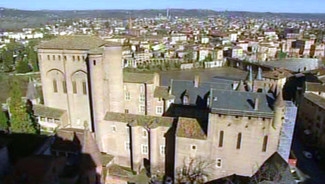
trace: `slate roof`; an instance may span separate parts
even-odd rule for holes
[[[145,83],[152,84],[154,81],[154,76],[156,76],[152,73],[137,73],[123,72],[123,81],[127,83]]]
[[[221,178],[219,178],[219,179],[207,182],[206,184],[222,184],[239,183],[237,184],[244,183],[242,184],[246,183],[249,183],[250,179],[250,177],[237,175],[235,174]]]
[[[33,105],[33,107],[34,115],[37,116],[51,118],[55,119],[59,119],[64,115],[62,114],[66,113],[66,110],[59,109],[55,108],[48,107],[43,105]]]
[[[39,96],[35,86],[34,82],[30,80],[28,84],[28,86],[26,94],[26,98],[30,100],[35,99],[37,99]]]
[[[188,95],[189,99],[189,104],[191,105],[195,105],[203,107],[206,106],[206,101],[210,92],[211,89],[215,89],[232,90],[232,85],[229,83],[204,82],[200,82],[198,88],[194,87],[194,83],[193,81],[185,80],[172,80],[171,85],[171,94],[176,97],[174,103],[177,104],[182,104],[182,100],[184,95]]]
[[[273,117],[274,115],[273,111],[271,107],[274,101],[272,94],[245,92],[229,90],[217,90],[213,89],[211,92],[210,104],[211,112],[214,113],[234,115],[244,116]],[[254,110],[254,104],[257,97],[259,100],[258,110]]]
[[[293,178],[288,163],[279,155],[280,154],[276,152],[270,156],[263,164],[255,174],[251,177],[236,175],[232,175],[217,179],[217,180],[210,181],[205,184],[217,184],[238,183],[252,183],[252,181],[256,181],[256,179],[260,180],[259,184],[265,183],[273,184],[277,183],[278,184],[292,184],[296,183]],[[274,171],[279,171],[280,173],[276,172]]]
[[[260,183],[271,183],[276,184],[274,183],[281,184],[294,184],[296,183],[290,170],[290,166],[288,164],[281,156],[278,152],[274,152],[260,167],[259,170],[250,178],[264,178],[264,180]],[[279,172],[274,172],[277,171]]]
[[[201,139],[203,140],[207,138],[206,134],[205,133],[201,127],[199,123],[196,119],[192,118],[188,118],[180,117],[178,121],[177,128],[176,136],[180,137],[196,139]]]
[[[40,49],[57,49],[62,50],[60,49],[75,50],[88,50],[96,48],[105,44],[106,42],[100,38],[95,36],[77,35],[73,36],[60,36],[49,41],[44,42],[38,45],[37,48]]]
[[[303,71],[305,67],[308,70],[313,70],[319,67],[324,65],[318,59],[310,58],[289,58],[291,59],[287,59],[279,61],[269,61],[265,63],[260,63],[265,66],[269,66],[279,68],[284,68],[290,71],[296,72],[300,70],[301,71]]]
[[[111,112],[107,112],[105,116],[104,120],[109,121],[116,121],[125,123],[129,123],[132,126],[141,126],[145,127],[154,128],[161,126],[167,127],[171,127],[174,119],[170,117],[162,117],[150,116],[131,114],[119,113]]]
[[[325,98],[322,97],[313,93],[306,93],[305,92],[304,97],[307,99],[317,105],[324,109],[325,109]]]

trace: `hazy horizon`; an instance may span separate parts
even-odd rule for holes
[[[262,12],[261,13],[267,12],[276,13],[325,13],[325,11],[321,6],[317,6],[323,2],[320,0],[311,0],[307,1],[301,0],[278,0],[268,1],[252,0],[245,2],[238,0],[220,0],[216,2],[212,0],[203,0],[199,1],[193,0],[168,0],[164,1],[142,0],[135,1],[131,0],[121,0],[117,1],[103,0],[91,1],[87,0],[71,1],[59,0],[47,2],[39,0],[18,0],[14,1],[10,0],[1,0],[0,7],[13,9],[37,11],[45,10],[64,11],[103,10],[146,10],[151,9],[155,10],[174,9],[199,9],[203,10],[226,11]],[[309,6],[306,6],[307,2]]]

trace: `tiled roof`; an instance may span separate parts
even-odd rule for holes
[[[306,82],[305,84],[306,88],[305,86],[305,91],[320,92],[325,92],[325,85],[324,85],[320,83]]]
[[[305,92],[304,97],[312,102],[317,105],[324,109],[325,109],[325,98],[322,97],[318,95],[311,93],[306,93]]]
[[[85,130],[84,133],[82,149],[82,154],[83,152],[82,158],[81,169],[83,169],[85,171],[93,169],[95,167],[102,166],[102,156],[100,152],[95,139],[91,132],[89,130]]]
[[[111,165],[108,169],[109,175],[116,176],[124,178],[132,178],[134,176],[134,172],[129,168],[121,166],[115,164]]]
[[[53,108],[42,105],[33,105],[33,107],[34,115],[37,116],[51,118],[56,119],[60,119],[65,112],[66,114],[66,111],[61,109]]]
[[[58,165],[60,166],[58,167],[64,166],[65,158],[61,157],[60,158],[52,156],[40,155],[33,155],[35,156],[26,157],[19,160],[15,166],[14,173],[13,171],[12,175],[7,178],[7,182],[10,183],[23,183],[30,184],[43,183],[49,180],[47,179],[49,178],[45,178],[50,170],[51,170]],[[61,168],[55,168],[58,170]],[[59,173],[53,173],[57,175]],[[55,171],[58,172],[60,171]]]
[[[168,100],[169,99],[173,99],[174,97],[174,96],[169,94],[168,89],[168,87],[166,86],[157,86],[155,89],[154,93],[154,97],[156,98],[160,98]]]
[[[106,42],[100,38],[95,36],[77,35],[75,36],[60,36],[56,38],[49,41],[45,42],[42,43],[37,46],[38,49],[58,49],[77,50],[89,50],[104,45]]]
[[[167,127],[171,127],[173,122],[173,118],[168,117],[164,117],[148,116],[143,115],[127,114],[123,113],[107,112],[105,116],[104,120],[109,121],[116,121],[125,123],[129,123],[132,126],[141,126],[145,127],[154,128],[161,126]]]
[[[232,115],[247,116],[269,117],[273,117],[274,115],[271,105],[273,105],[274,101],[272,94],[258,93],[248,92],[244,92],[228,90],[211,90],[211,100],[210,105],[212,113],[228,114]],[[254,103],[258,97],[258,106],[257,110],[254,110]]]
[[[101,153],[101,158],[102,164],[105,168],[114,158],[114,156],[112,155],[107,154],[103,153]]]
[[[95,55],[99,54],[97,55],[101,55],[104,51],[104,49],[100,47],[97,47],[89,50],[89,54]]]
[[[59,129],[57,132],[55,141],[52,146],[53,151],[54,150],[72,152],[80,152],[83,144],[84,139],[83,138],[84,134],[84,130],[80,129],[66,128],[62,129]]]
[[[263,72],[263,78],[277,79],[288,78],[294,75],[292,74],[288,70],[282,69],[275,69],[277,70]]]
[[[188,118],[180,117],[178,121],[176,135],[179,137],[191,138],[196,139],[206,139],[206,135],[201,127],[199,123],[196,119],[192,118]]]
[[[154,81],[154,74],[152,73],[135,73],[123,72],[123,81],[127,83],[145,83],[152,84]]]

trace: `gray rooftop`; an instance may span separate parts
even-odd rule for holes
[[[288,59],[277,61],[271,61],[259,63],[265,66],[270,66],[280,68],[284,68],[291,71],[295,72],[307,70],[314,70],[318,68],[323,65],[322,62],[317,59],[307,58],[299,58],[295,59]]]
[[[258,93],[248,92],[244,92],[228,90],[220,90],[212,89],[211,92],[210,105],[212,114],[213,113],[225,114],[242,116],[267,117],[273,117],[274,114],[271,105],[274,101],[272,94]],[[258,99],[258,107],[255,111],[254,106],[256,99]]]
[[[194,87],[194,81],[184,80],[172,80],[171,85],[171,94],[176,97],[174,103],[177,104],[182,104],[182,100],[184,95],[186,95],[189,97],[189,101],[190,105],[195,105],[203,107],[206,106],[206,102],[209,95],[211,89],[215,89],[232,90],[232,83],[228,82],[220,82],[219,80],[219,83],[215,82],[200,82],[198,87]]]
[[[39,96],[37,90],[35,86],[35,84],[31,79],[28,84],[28,86],[26,94],[26,98],[30,100],[37,99]]]
[[[159,73],[161,77],[161,84],[159,85],[166,86],[170,86],[170,83],[171,79],[176,80],[193,80],[195,76],[195,75],[199,75],[202,82],[217,82],[222,79],[225,80],[234,80],[236,81],[245,80],[247,77],[248,72],[236,68],[228,67],[219,67],[221,68],[203,69],[194,69],[190,70],[174,71],[164,71]]]

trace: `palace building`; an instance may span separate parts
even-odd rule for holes
[[[114,157],[105,167],[127,167],[139,174],[145,168],[149,173],[158,175],[164,173],[169,176],[176,178],[184,166],[192,159],[202,159],[215,165],[210,170],[209,181],[235,174],[246,176],[252,176],[266,160],[276,152],[281,152],[279,148],[290,151],[291,140],[281,141],[282,128],[286,120],[286,113],[289,102],[283,101],[281,89],[269,81],[265,82],[261,79],[245,82],[222,79],[211,82],[201,82],[198,76],[193,81],[185,80],[172,80],[169,86],[160,86],[160,74],[136,73],[123,72],[122,54],[123,48],[120,44],[106,42],[97,37],[89,36],[63,36],[40,44],[37,48],[41,75],[44,104],[34,104],[39,121],[43,130],[51,131],[55,129],[83,129],[88,126],[96,142],[99,151]],[[107,182],[115,172],[108,172]],[[106,170],[97,169],[102,173]],[[56,112],[54,115],[48,112]]]

